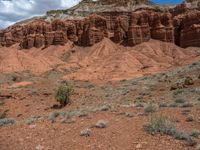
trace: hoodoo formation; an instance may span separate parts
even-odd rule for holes
[[[39,48],[40,47],[47,47],[51,45],[63,45],[69,41],[71,41],[80,46],[91,46],[101,41],[105,36],[116,43],[122,44],[128,46],[134,46],[143,42],[149,41],[151,39],[155,39],[167,42],[171,42],[183,48],[191,46],[200,46],[200,2],[198,1],[187,0],[184,4],[176,5],[157,5],[146,0],[123,0],[118,1],[114,0],[102,0],[96,1],[88,0],[84,0],[77,5],[67,10],[51,11],[47,12],[47,15],[34,20],[25,21],[12,26],[4,30],[0,31],[0,45],[8,47],[19,42],[20,47],[24,49],[29,49],[33,47]]]

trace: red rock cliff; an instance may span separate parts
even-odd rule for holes
[[[196,9],[197,10],[192,10],[188,9],[185,5],[180,5],[173,10],[162,12],[163,11],[147,10],[139,10],[132,12],[100,12],[96,14],[92,14],[89,16],[81,20],[56,20],[50,23],[41,19],[39,20],[35,20],[25,25],[21,25],[13,26],[7,29],[0,32],[0,44],[3,46],[10,46],[14,44],[19,43],[21,48],[28,49],[34,47],[47,47],[50,45],[62,45],[68,42],[69,40],[80,46],[90,46],[100,41],[105,37],[112,39],[114,42],[131,46],[147,41],[151,38],[167,42],[172,42],[182,47],[195,46],[200,46],[200,11]]]

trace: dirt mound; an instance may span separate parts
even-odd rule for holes
[[[100,81],[117,80],[126,79],[143,76],[143,75],[155,73],[163,71],[173,67],[180,66],[199,59],[199,52],[193,48],[189,48],[185,49],[178,47],[172,43],[168,43],[154,40],[150,40],[134,47],[126,47],[113,43],[110,39],[104,38],[105,39],[91,47],[81,47],[75,46],[71,43],[69,43],[64,46],[51,46],[45,49],[32,48],[28,50],[18,50],[16,45],[9,48],[2,47],[0,50],[0,70],[2,73],[6,73],[28,71],[35,74],[40,74],[52,70],[52,69],[61,71],[67,73],[64,79],[87,80],[96,80]]]
[[[150,74],[160,72],[176,66],[180,66],[185,64],[192,59],[196,58],[199,53],[195,51],[191,51],[178,47],[171,43],[167,43],[154,40],[151,40],[148,42],[143,43],[134,47],[125,47],[117,45],[108,39],[104,39],[103,41],[93,46],[88,48],[87,51],[83,55],[82,51],[78,50],[76,56],[80,56],[75,60],[79,60],[78,64],[82,67],[75,72],[67,75],[63,78],[67,79],[88,80],[116,80],[125,79],[142,76],[146,74]]]
[[[17,45],[8,48],[4,47],[0,48],[0,72],[3,73],[20,72],[25,71],[29,71],[35,74],[42,73],[52,69],[57,65],[65,63],[58,57],[61,57],[63,53],[67,52],[70,48],[71,47],[71,43],[69,43],[64,46],[55,46],[47,47],[49,48],[43,50],[41,49],[33,48],[29,50],[19,50]]]

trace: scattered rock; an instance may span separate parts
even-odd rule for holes
[[[27,119],[25,122],[27,125],[31,125],[32,124],[41,118],[40,116],[34,116],[32,117]]]
[[[44,150],[44,147],[40,145],[37,145],[35,149],[36,150]]]
[[[84,117],[88,116],[88,112],[86,111],[80,111],[78,115],[80,117]]]
[[[99,110],[102,111],[109,111],[107,110],[111,109],[111,105],[109,104],[104,104],[106,105],[101,106]]]
[[[14,83],[14,84],[9,87],[11,88],[18,88],[25,87],[29,86],[33,84],[32,82],[24,81],[25,82]]]
[[[108,121],[104,120],[99,120],[95,125],[96,128],[106,128],[108,123]]]
[[[137,149],[141,149],[142,148],[142,144],[137,144],[135,148]]]
[[[193,122],[195,120],[193,115],[189,115],[188,117],[187,115],[186,121],[189,122]]]
[[[76,121],[76,119],[74,118],[63,118],[62,120],[61,118],[61,123],[68,123],[69,124],[77,122]]]
[[[150,103],[146,105],[144,109],[145,113],[151,113],[155,112],[159,110],[159,106],[158,105],[153,103]]]
[[[199,143],[196,147],[196,150],[200,150],[200,145]]]
[[[32,129],[36,128],[36,125],[31,125],[28,127]]]
[[[91,135],[92,131],[93,130],[86,128],[88,129],[85,129],[80,132],[80,136],[90,137],[89,136]]]
[[[52,123],[55,122],[56,118],[60,115],[58,112],[53,112],[49,115],[48,120],[52,121]]]
[[[129,112],[127,112],[126,111],[125,116],[130,117],[134,117],[133,113]]]
[[[17,114],[17,117],[21,117],[23,115],[21,114]]]

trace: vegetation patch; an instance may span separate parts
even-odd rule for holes
[[[177,99],[176,98],[175,103],[182,104],[186,102],[186,100],[184,99]]]
[[[149,122],[145,127],[146,130],[151,134],[156,134],[158,133],[163,134],[172,135],[176,132],[176,128],[174,124],[172,123],[168,117],[162,115],[158,116],[156,115],[151,117]]]
[[[200,131],[198,130],[193,130],[190,134],[190,136],[198,138],[200,137]]]
[[[159,107],[158,105],[153,103],[150,103],[146,105],[144,109],[145,113],[152,113],[158,111]]]
[[[0,111],[0,119],[2,119],[6,118],[7,115],[5,111],[1,113]]]
[[[176,139],[181,140],[183,140],[187,142],[187,145],[192,146],[196,145],[197,143],[190,135],[184,132],[178,130],[175,125],[168,117],[161,115],[156,115],[151,117],[149,123],[145,126],[145,130],[149,133],[153,135],[158,134],[163,134],[172,136]]]
[[[58,102],[59,102],[61,107],[63,107],[67,105],[70,101],[70,98],[73,93],[74,93],[74,89],[73,86],[68,84],[69,83],[64,83],[60,85],[59,85],[58,89],[57,89],[55,97]]]
[[[14,119],[10,118],[3,118],[5,119],[0,119],[0,126],[11,125],[11,124],[15,124],[16,121]]]

